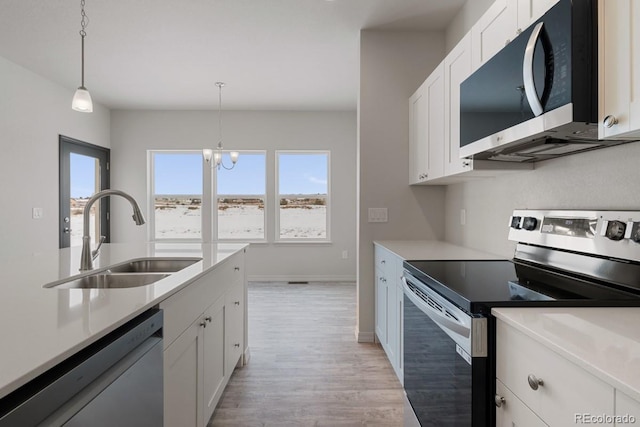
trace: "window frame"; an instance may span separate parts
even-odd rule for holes
[[[263,154],[264,158],[264,198],[263,233],[263,238],[254,238],[250,239],[236,238],[219,238],[219,231],[218,202],[219,197],[217,185],[218,185],[218,175],[216,170],[214,174],[215,165],[212,168],[212,185],[211,189],[212,197],[212,215],[211,220],[212,230],[212,238],[214,242],[229,243],[239,243],[243,242],[250,243],[267,243],[268,239],[267,218],[270,207],[268,192],[268,179],[269,175],[268,170],[268,150],[223,150],[223,154],[228,154],[232,151],[239,152],[239,158],[238,162],[242,161],[243,154]]]
[[[274,180],[275,184],[274,199],[275,224],[274,237],[274,244],[324,244],[331,243],[331,184],[332,180],[331,173],[331,150],[321,149],[292,149],[283,149],[281,150],[275,150],[275,157]],[[280,168],[280,154],[291,155],[326,155],[327,159],[327,192],[325,200],[326,212],[326,238],[280,238],[280,212]]]

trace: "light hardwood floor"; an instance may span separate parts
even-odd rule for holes
[[[356,287],[354,283],[327,283],[313,282],[308,284],[262,283],[249,284],[249,340],[251,359],[248,365],[235,370],[208,427],[229,426],[389,426],[402,426],[403,408],[403,394],[401,386],[380,345],[355,342],[355,325]]]

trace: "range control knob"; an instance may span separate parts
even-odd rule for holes
[[[538,221],[535,217],[525,217],[523,220],[522,228],[528,231],[532,231],[536,229]]]
[[[519,229],[521,228],[520,224],[521,220],[521,217],[519,216],[513,216],[511,219],[510,227],[514,229]]]
[[[625,222],[617,221],[609,221],[607,225],[605,236],[611,240],[617,241],[623,239],[625,234],[626,226]]]

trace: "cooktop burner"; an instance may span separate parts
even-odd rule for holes
[[[637,305],[638,295],[626,292],[592,281],[509,260],[446,260],[442,261],[405,261],[404,266],[408,272],[466,311],[472,314],[487,314],[491,307],[521,305],[546,305],[560,303],[565,306],[624,305]]]

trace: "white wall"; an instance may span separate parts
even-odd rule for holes
[[[90,114],[76,112],[71,109],[71,102],[75,88],[71,89],[61,87],[0,56],[0,133],[2,154],[0,158],[0,182],[4,203],[0,213],[0,258],[12,253],[35,252],[59,248],[58,189],[58,138],[60,134],[94,144],[106,147],[110,146],[110,111],[94,102],[94,112]],[[37,220],[31,218],[33,207],[43,208],[44,217]]]
[[[373,241],[389,239],[444,239],[444,189],[440,187],[412,187],[408,186],[409,144],[409,97],[444,58],[444,33],[362,31],[360,46],[360,87],[358,113],[358,162],[359,166],[358,183],[358,208],[359,216],[358,233],[358,323],[356,333],[359,341],[372,341],[374,336],[374,307],[375,295],[374,282]],[[367,214],[370,207],[388,208],[388,223],[367,223]]]
[[[507,240],[509,217],[514,209],[589,209],[640,210],[640,169],[637,164],[640,157],[640,143],[637,142],[536,163],[534,171],[506,175],[501,177],[448,186],[446,196],[446,240],[457,244],[498,254],[509,258],[513,256],[515,245]],[[466,208],[466,226],[459,225],[460,211]]]
[[[249,280],[355,280],[356,226],[356,192],[355,181],[356,159],[356,112],[239,112],[229,111],[223,115],[224,144],[226,148],[267,150],[267,233],[273,242],[275,217],[275,189],[274,174],[276,149],[331,149],[331,244],[255,244],[249,252],[248,271]],[[191,149],[214,148],[218,138],[217,111],[112,111],[112,187],[128,191],[139,201],[147,201],[147,149]],[[135,225],[130,219],[130,209],[125,204],[112,207],[112,241],[121,242],[147,239],[146,229]],[[347,250],[349,259],[342,259],[342,250]]]

